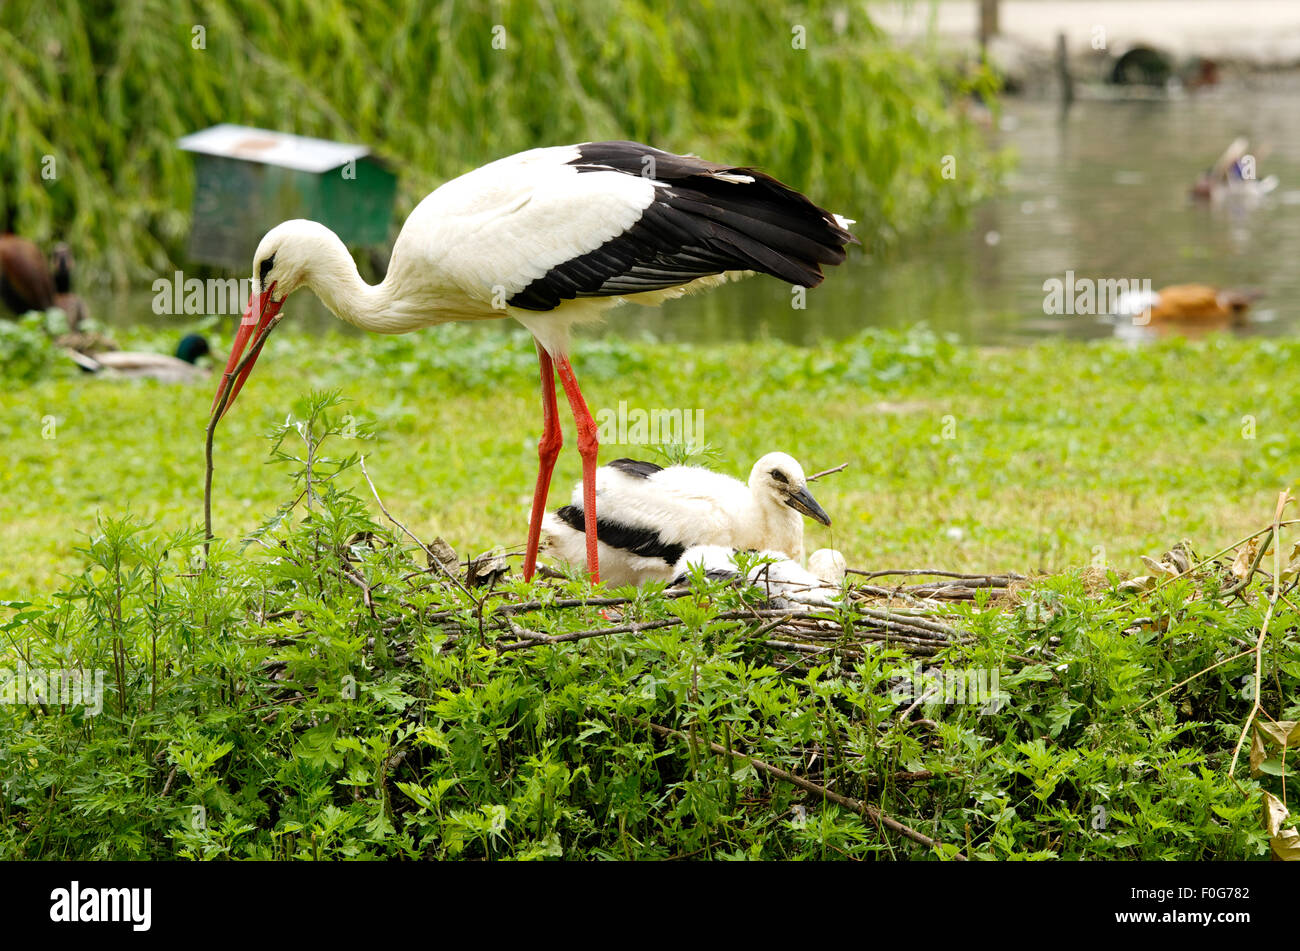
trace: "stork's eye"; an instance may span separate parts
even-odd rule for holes
[[[783,484],[788,484],[789,480],[787,476],[779,469],[774,469],[771,473],[772,477],[777,481]]]
[[[259,281],[265,291],[267,277],[274,264],[275,255],[273,254],[261,262],[259,270]]]

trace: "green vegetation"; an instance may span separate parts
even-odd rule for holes
[[[741,473],[760,452],[781,445],[815,468],[850,462],[817,489],[836,526],[810,534],[811,547],[831,542],[860,568],[1069,569],[994,598],[983,594],[939,613],[965,639],[927,649],[865,641],[863,614],[846,606],[826,613],[841,633],[813,654],[768,641],[766,619],[735,619],[759,606],[760,595],[702,581],[684,598],[649,589],[618,605],[561,606],[588,593],[580,580],[466,590],[434,571],[426,554],[384,521],[354,463],[361,452],[387,508],[425,540],[442,534],[464,554],[521,538],[536,426],[529,345],[506,347],[482,329],[338,342],[279,335],[218,435],[216,543],[205,571],[199,534],[202,431],[211,389],[50,376],[0,404],[0,432],[11,452],[3,477],[5,611],[0,666],[105,670],[103,709],[0,705],[0,857],[49,857],[921,858],[1256,858],[1269,852],[1259,813],[1263,789],[1280,796],[1296,768],[1249,733],[1233,778],[1227,774],[1256,694],[1269,718],[1300,720],[1293,571],[1270,606],[1267,580],[1230,594],[1232,553],[1145,593],[1120,590],[1141,553],[1156,554],[1186,536],[1204,556],[1270,524],[1277,490],[1294,477],[1296,396],[1276,385],[1300,354],[1300,343],[1218,338],[1143,348],[1059,343],[997,353],[956,346],[922,329],[805,350],[769,343],[697,351],[607,339],[584,348],[581,369],[595,407],[659,388],[667,405],[700,406],[721,464]],[[999,670],[1003,707],[925,702],[905,716],[890,679],[917,660],[953,671]],[[772,773],[769,766],[868,805],[938,844],[927,847]],[[88,531],[76,574],[51,591],[50,569],[75,527]],[[578,467],[567,452],[557,482],[564,494]],[[319,386],[338,388],[351,402],[302,395]],[[1262,568],[1293,549],[1289,526]],[[533,636],[598,631],[560,644]],[[662,358],[684,371],[669,378],[653,369]],[[44,415],[55,415],[57,435],[41,439]],[[1263,627],[1260,678],[1251,651]],[[1103,554],[1114,569],[1079,568]]]
[[[865,11],[821,0],[801,5],[797,17],[778,6],[729,0],[683,5],[668,17],[650,0],[562,2],[515,0],[478,4],[357,0],[351,3],[134,0],[89,5],[10,0],[0,6],[0,82],[6,88],[0,123],[0,212],[16,211],[18,230],[45,244],[62,237],[78,252],[84,272],[111,275],[117,282],[151,280],[181,260],[192,194],[192,161],[173,146],[177,137],[224,121],[374,145],[394,164],[402,184],[400,215],[438,183],[494,158],[539,145],[627,137],[742,164],[757,164],[859,221],[874,245],[890,244],[897,234],[945,221],[985,193],[992,179],[991,160],[976,130],[953,106],[976,89],[988,98],[993,80],[899,48],[873,27]],[[957,162],[955,180],[941,174],[945,155]]]
[[[594,412],[619,406],[698,408],[719,467],[743,478],[757,457],[777,447],[792,452],[811,472],[847,461],[850,468],[818,485],[818,495],[835,520],[831,528],[808,524],[810,547],[839,547],[853,565],[891,567],[923,565],[973,571],[1054,571],[1097,563],[1129,567],[1186,536],[1205,546],[1241,537],[1271,508],[1276,491],[1297,481],[1299,395],[1274,381],[1286,379],[1300,352],[1297,342],[1218,337],[1199,342],[1172,340],[1146,348],[1058,342],[998,352],[963,347],[921,328],[903,334],[869,331],[849,340],[807,349],[766,341],[701,349],[608,337],[584,340],[574,363]],[[223,537],[238,537],[282,500],[284,487],[267,478],[259,434],[280,423],[308,389],[338,390],[350,401],[348,413],[374,432],[363,448],[387,501],[421,537],[443,536],[462,552],[522,544],[536,463],[540,418],[534,350],[527,335],[500,327],[447,327],[399,337],[297,336],[286,320],[218,433],[213,526]],[[0,598],[48,593],[81,564],[74,549],[100,513],[117,517],[128,511],[168,532],[200,523],[204,428],[215,385],[190,387],[86,377],[62,357],[51,356],[58,374],[0,394],[0,430],[7,462],[0,470]],[[564,412],[567,436],[551,499],[565,499],[581,472],[570,421]],[[127,348],[164,350],[173,346],[179,328],[165,335],[125,337]],[[608,444],[602,459],[650,450]],[[45,359],[24,346],[23,366]],[[230,341],[213,336],[213,350],[224,355]]]

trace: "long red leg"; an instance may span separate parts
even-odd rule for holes
[[[541,524],[547,500],[553,469],[563,443],[562,431],[558,422],[558,415],[553,362],[551,357],[541,345],[537,345],[542,391],[542,400],[544,416],[544,430],[538,444],[539,468],[532,506],[525,559],[523,568],[525,581],[531,580],[535,570],[539,545]]]
[[[573,413],[577,432],[578,449],[583,465],[583,492],[587,557],[587,566],[593,583],[599,582],[597,535],[595,477],[598,445],[597,428],[586,403],[567,357],[558,357],[556,363],[560,379]]]

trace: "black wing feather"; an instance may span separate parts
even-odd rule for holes
[[[597,513],[597,539],[611,548],[620,549],[641,557],[662,559],[669,565],[674,565],[685,551],[685,546],[679,544],[664,542],[656,530],[630,526],[602,517]],[[563,523],[578,532],[585,532],[585,519],[583,507],[566,504],[554,513]]]
[[[839,264],[845,259],[845,246],[857,240],[828,213],[797,192],[756,169],[723,165],[667,152],[631,141],[585,143],[572,163],[580,171],[616,171],[633,175],[652,174],[656,187],[655,199],[631,228],[592,251],[558,265],[525,287],[507,302],[514,307],[542,311],[553,309],[564,301],[586,296],[614,296],[663,290],[726,271],[751,270],[772,275],[793,284],[812,287],[823,280],[821,265]],[[717,174],[751,177],[752,183],[717,178]]]
[[[657,472],[663,471],[663,467],[651,462],[631,459],[632,458],[620,458],[608,463],[609,467],[614,468],[636,478],[645,479]]]

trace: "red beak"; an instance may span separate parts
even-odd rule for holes
[[[256,341],[246,363],[239,372],[225,406],[221,412],[222,417],[229,410],[252,370],[265,341],[260,339],[263,333],[277,318],[283,305],[283,301],[276,302],[270,297],[275,288],[274,282],[262,295],[250,295],[250,300],[241,320],[226,367],[213,402],[212,411],[216,411],[220,396],[228,381],[243,358],[250,340]],[[255,301],[258,318],[254,319]]]

